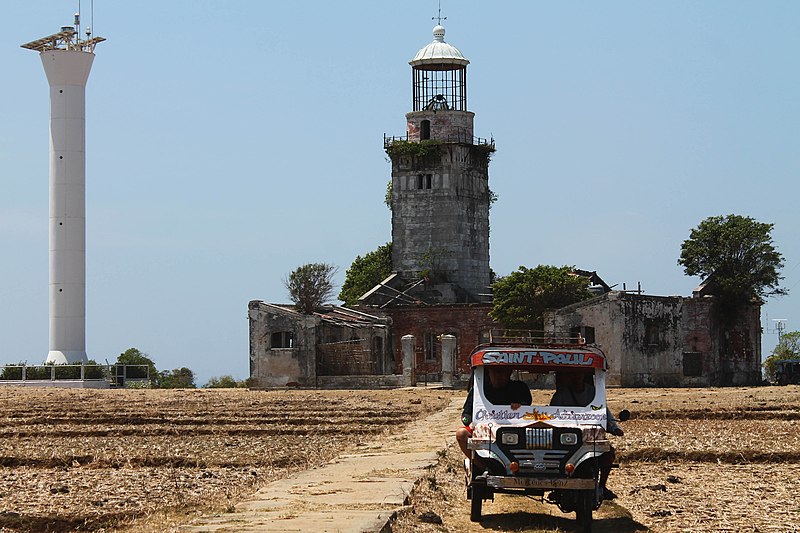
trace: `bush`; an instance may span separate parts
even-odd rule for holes
[[[204,386],[204,388],[237,388],[245,386],[244,382],[239,381],[235,380],[232,376],[228,375],[217,377],[212,377]]]
[[[194,374],[192,370],[186,367],[178,368],[170,371],[161,371],[159,374],[158,384],[159,388],[196,388],[194,381]]]
[[[102,379],[106,377],[106,366],[98,364],[94,360],[89,360],[84,367],[84,379]]]
[[[24,363],[19,363],[19,366],[13,365],[5,366],[0,374],[0,380],[22,380],[22,364]]]
[[[26,366],[26,380],[50,380],[52,377],[52,370],[53,365],[38,365],[34,366]]]
[[[42,365],[27,365],[22,362],[16,365],[9,365],[4,367],[0,373],[0,380],[22,380],[23,365],[25,368],[25,374],[26,380],[48,380],[52,379],[52,372],[55,368],[55,380],[77,380],[81,378],[81,364],[68,364],[56,365],[52,364]],[[105,365],[100,365],[93,360],[89,360],[83,365],[84,379],[104,379],[106,376]]]

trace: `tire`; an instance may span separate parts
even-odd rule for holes
[[[473,522],[480,522],[481,518],[483,498],[484,496],[484,488],[479,486],[473,485],[471,489],[471,503],[470,520]]]
[[[576,522],[583,533],[591,533],[592,529],[594,500],[592,490],[585,490],[576,495]]]

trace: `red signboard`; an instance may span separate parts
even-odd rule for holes
[[[472,366],[491,365],[538,366],[551,367],[590,368],[605,368],[605,357],[599,349],[574,349],[556,348],[549,350],[545,348],[523,348],[487,347],[475,351],[472,355],[471,362]]]

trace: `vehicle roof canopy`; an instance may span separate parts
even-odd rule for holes
[[[607,364],[605,354],[597,347],[581,345],[545,344],[515,344],[511,345],[485,344],[475,348],[470,356],[471,366],[475,368],[490,365],[512,366],[516,369],[523,369],[536,372],[544,372],[562,370],[607,370]]]

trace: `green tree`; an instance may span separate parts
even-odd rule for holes
[[[185,367],[175,369],[168,371],[163,371],[159,373],[159,387],[167,389],[184,388],[196,388],[193,371]]]
[[[755,298],[763,299],[768,296],[787,294],[786,290],[779,286],[781,278],[779,272],[783,265],[783,257],[775,248],[770,234],[774,225],[757,221],[752,218],[732,214],[725,216],[716,216],[705,219],[690,234],[689,238],[683,242],[678,264],[683,266],[686,274],[710,279],[711,291],[726,303],[735,306],[751,301]]]
[[[236,388],[245,386],[243,382],[239,382],[229,375],[225,375],[218,377],[211,377],[209,381],[204,385],[204,388]]]
[[[148,371],[150,383],[153,386],[157,386],[158,382],[159,374],[153,361],[148,354],[144,353],[136,348],[129,348],[117,358],[116,364],[127,365],[142,365],[148,367]],[[130,372],[127,374],[132,377]],[[143,374],[141,377],[145,377]]]
[[[334,291],[333,278],[337,271],[335,266],[323,263],[312,263],[301,266],[294,270],[284,282],[290,297],[297,307],[299,311],[305,314],[311,314],[320,306],[331,299]]]
[[[520,266],[518,270],[505,277],[500,277],[493,285],[493,306],[489,316],[507,328],[538,330],[543,330],[543,313],[549,309],[556,309],[593,297],[588,288],[588,279],[574,273],[575,267],[564,266],[560,267],[545,265],[540,265],[532,269]]]
[[[764,361],[763,365],[765,370],[765,374],[768,381],[774,381],[776,372],[776,362],[780,360],[800,358],[800,331],[795,331],[781,335],[780,341],[773,350],[772,354]]]
[[[374,287],[392,273],[392,243],[387,243],[368,253],[363,257],[357,256],[346,273],[344,282],[338,297],[346,305],[353,305],[357,303],[358,298]]]

